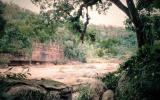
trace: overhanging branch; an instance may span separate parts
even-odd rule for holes
[[[88,7],[86,7],[87,12],[86,13],[86,22],[84,24],[84,28],[81,34],[81,38],[80,39],[82,40],[82,44],[83,43],[85,32],[86,34],[87,27],[89,23],[90,17],[89,19]]]
[[[129,11],[127,7],[119,0],[109,0],[113,3],[120,9],[129,17],[130,17]]]

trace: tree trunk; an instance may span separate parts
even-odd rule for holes
[[[135,27],[136,31],[137,39],[138,47],[140,48],[146,44],[147,44],[146,33],[145,32],[144,25],[140,18],[138,11],[136,8],[134,3],[133,0],[126,0],[129,12],[129,16],[133,23]]]
[[[137,29],[137,26],[136,28],[136,34],[137,38],[138,48],[140,48],[146,44],[147,43],[145,37],[145,32],[141,29]]]
[[[130,19],[131,19],[134,25],[136,30],[136,34],[137,38],[138,48],[140,48],[146,44],[150,44],[149,45],[153,44],[152,37],[150,36],[152,36],[149,32],[147,33],[146,29],[147,31],[147,29],[142,21],[141,22],[140,16],[137,9],[136,8],[134,3],[133,0],[126,0],[127,6],[126,6],[119,0],[109,0],[113,3],[125,13],[129,18]]]

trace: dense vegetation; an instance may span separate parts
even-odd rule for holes
[[[159,59],[160,58],[159,51],[160,53],[159,43],[157,46],[151,47],[145,47],[138,51],[137,56],[134,56],[127,61],[122,67],[121,65],[122,70],[126,70],[127,71],[127,75],[124,77],[128,78],[126,79],[126,83],[124,83],[124,87],[119,91],[118,92],[119,97],[118,95],[119,100],[129,100],[133,99],[140,100],[157,100],[155,99],[159,96],[160,90],[160,85],[159,87],[160,81],[159,76],[160,78],[159,72],[160,74],[159,64],[160,66]],[[125,93],[130,94],[130,96],[125,94]]]
[[[123,5],[119,0],[108,0],[105,2],[101,2],[101,0],[82,0],[81,3],[75,1],[75,5],[71,5],[67,0],[58,0],[60,1],[53,6],[58,9],[54,9],[51,17],[49,13],[41,13],[40,15],[36,15],[29,11],[23,10],[18,9],[22,9],[14,5],[3,5],[1,2],[0,15],[1,26],[0,31],[0,52],[11,52],[9,53],[29,51],[32,47],[32,43],[37,42],[45,43],[52,42],[57,42],[61,44],[64,48],[64,52],[65,56],[69,59],[74,59],[78,60],[85,61],[86,57],[97,58],[112,59],[110,58],[123,59],[130,58],[122,64],[117,72],[110,73],[100,79],[106,84],[108,88],[114,90],[116,98],[118,100],[155,100],[160,94],[160,78],[159,80],[160,74],[159,62],[160,56],[160,46],[159,42],[160,36],[159,31],[160,33],[160,17],[159,12],[160,4],[159,0],[139,0],[135,3],[131,0],[127,0],[127,6]],[[95,26],[89,26],[87,31],[86,29],[89,22],[88,11],[88,7],[96,5],[99,12],[106,11],[111,4],[112,2],[121,9],[129,17],[126,21],[126,28],[129,30],[127,31],[121,28],[116,28],[110,27],[106,28]],[[82,11],[84,7],[87,10],[86,15],[86,21],[83,26],[83,24],[80,20],[80,16],[83,16]],[[76,5],[81,6],[77,13],[75,11],[75,15],[71,16],[70,13],[74,10],[74,6],[78,6]],[[134,51],[136,51],[136,45],[138,45],[138,52],[134,55]],[[87,92],[82,92],[83,96],[87,97]],[[83,45],[79,41],[81,38]],[[6,13],[8,12],[15,12],[13,13]],[[40,0],[34,0],[37,2]],[[77,34],[81,32],[81,35]],[[12,6],[14,8],[9,8]],[[131,58],[130,55],[133,55]],[[137,41],[135,40],[137,37]],[[133,32],[129,31],[132,30]]]
[[[65,57],[68,59],[74,60],[78,60],[84,62],[88,59],[94,59],[92,58],[100,59],[98,58],[109,59],[121,59],[122,61],[129,57],[135,50],[136,48],[136,42],[134,33],[132,32],[119,27],[110,27],[98,26],[90,25],[87,31],[86,32],[86,37],[84,38],[83,45],[81,42],[79,33],[74,29],[74,25],[72,25],[76,23],[66,22],[58,22],[54,20],[48,20],[48,13],[45,13],[35,14],[32,12],[21,8],[14,4],[5,4],[1,3],[1,5],[3,5],[1,9],[1,22],[5,22],[7,24],[3,24],[3,28],[0,34],[1,34],[0,41],[0,52],[7,53],[26,53],[29,57],[29,55],[32,51],[32,47],[35,42],[42,43],[58,42],[63,48],[64,50]],[[0,62],[3,63],[8,63],[9,61],[5,58],[1,58]],[[57,62],[58,63],[64,63],[65,61],[66,60]]]
[[[126,0],[127,4],[128,5],[123,5],[123,3],[119,0],[107,0],[103,2],[104,1],[98,0],[82,0],[81,3],[75,1],[77,0],[72,0],[76,2],[64,2],[60,0],[59,1],[58,0],[59,3],[68,5],[66,8],[68,7],[72,8],[72,5],[69,5],[70,4],[75,3],[75,5],[79,5],[80,7],[78,11],[74,16],[68,16],[68,17],[80,19],[80,16],[82,16],[85,14],[83,12],[82,14],[83,8],[87,10],[88,11],[88,7],[95,5],[96,5],[97,9],[97,11],[101,12],[106,10],[109,5],[110,7],[110,2],[113,3],[125,13],[128,17],[126,21],[126,28],[135,32],[139,49],[137,54],[126,61],[121,67],[118,72],[108,74],[104,77],[99,79],[105,82],[105,83],[109,88],[114,90],[116,92],[116,96],[117,100],[154,100],[158,97],[160,89],[158,84],[159,84],[159,65],[159,60],[158,60],[160,56],[159,53],[159,42],[158,44],[155,42],[159,41],[159,31],[160,27],[159,22],[160,17],[159,12],[160,4],[159,0],[136,0],[136,3],[132,0]],[[108,53],[113,52],[111,53],[116,55],[117,50],[116,52],[113,48],[120,44],[118,40],[114,38],[110,39],[104,40],[101,39],[100,43],[102,48],[105,48],[104,51],[100,49],[97,54],[101,57],[107,52]],[[79,31],[83,37],[89,20],[88,16],[88,12],[85,12],[87,21],[85,22],[83,27],[77,25],[75,25],[82,28]],[[82,94],[86,99],[87,93],[83,92]],[[69,10],[74,11],[74,7],[74,4],[73,9]],[[67,15],[70,11],[68,10],[67,10]],[[78,22],[78,19],[74,21]],[[65,9],[63,12],[66,13]],[[61,11],[60,8],[59,11]],[[131,40],[131,38],[128,39]],[[107,7],[105,6],[108,5]]]
[[[155,12],[156,8],[160,9],[159,8],[160,3],[155,3],[151,1],[146,1],[146,3],[145,4],[143,0],[137,0],[137,9],[141,12],[140,17],[143,22],[145,26],[145,30],[146,36],[144,37],[149,43],[149,40],[151,44],[145,45],[141,48],[140,48],[136,54],[137,55],[134,55],[124,63],[121,65],[119,70],[113,73],[107,74],[104,77],[100,78],[105,84],[109,86],[110,89],[114,90],[116,94],[115,96],[116,100],[156,100],[160,94],[160,86],[159,88],[160,81],[159,76],[160,78],[159,72],[160,74],[159,65],[160,65],[159,60],[160,54],[159,56],[160,51],[159,36],[159,21],[160,17],[159,12]],[[126,19],[126,28],[133,31],[136,31],[130,19]]]

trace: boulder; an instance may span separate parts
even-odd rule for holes
[[[107,89],[107,88],[104,83],[98,80],[93,80],[89,82],[90,96],[91,100],[101,100],[103,94]]]
[[[6,94],[3,96],[8,96],[2,98],[7,98],[2,100],[8,100],[8,99],[9,98],[13,98],[9,100],[72,100],[72,96],[71,94],[72,88],[62,83],[54,81],[48,80],[24,80],[6,79],[0,79],[1,86],[0,87],[1,93]],[[2,95],[1,97],[0,95],[0,100],[1,100]]]
[[[114,92],[111,90],[107,90],[107,91],[103,93],[102,100],[114,100]]]

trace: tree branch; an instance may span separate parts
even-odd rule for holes
[[[136,8],[134,4],[133,0],[126,0],[127,2],[128,7],[129,11],[130,17],[132,21],[136,27],[143,28],[141,27],[139,26],[143,26],[141,21],[140,18],[140,17]]]
[[[130,16],[128,8],[119,0],[109,0],[113,3],[120,9],[130,18]]]
[[[90,17],[89,19],[88,7],[86,7],[87,12],[86,13],[86,22],[84,24],[84,28],[81,34],[80,40],[81,38],[82,42],[83,43],[85,32],[86,34],[87,27],[89,23]]]

